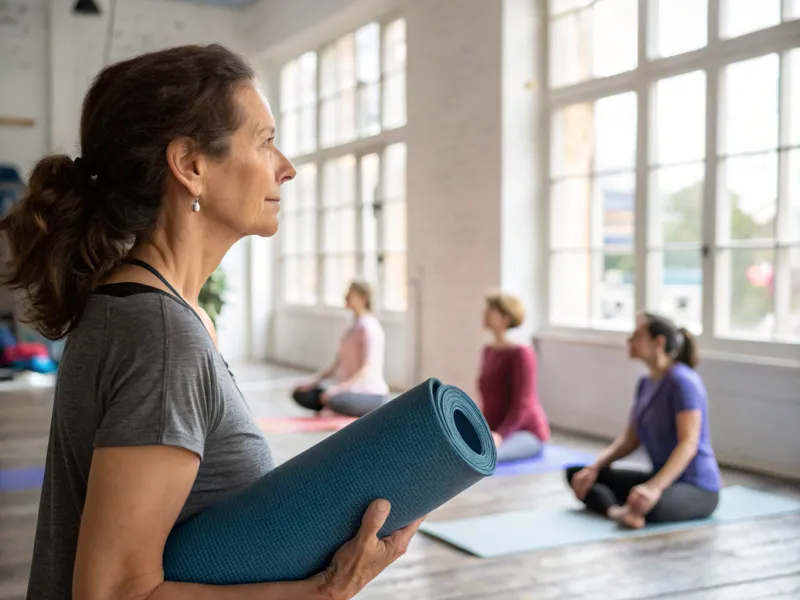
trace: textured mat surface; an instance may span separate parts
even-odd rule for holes
[[[725,524],[752,519],[777,516],[800,511],[800,501],[785,497],[741,486],[732,486],[722,491],[719,505],[715,513],[708,519],[679,523],[653,524],[639,530],[629,530],[618,527],[614,522],[580,509],[571,508],[523,511],[496,514],[473,518],[433,523],[426,521],[419,530],[478,557],[487,558],[554,548],[574,544],[584,544],[674,531],[704,526]]]
[[[271,417],[258,419],[258,424],[261,430],[266,433],[282,434],[289,433],[305,433],[314,432],[337,431],[352,423],[355,419],[351,417],[337,416],[324,416],[322,417]]]
[[[304,579],[326,568],[334,552],[357,533],[363,513],[372,499],[387,498],[393,507],[380,536],[386,535],[429,513],[494,471],[497,456],[491,433],[477,405],[460,390],[431,378],[276,468],[246,490],[220,503],[181,525],[170,534],[165,550],[164,563],[166,580],[214,584],[229,584]]]
[[[510,476],[536,474],[559,471],[573,465],[590,464],[595,460],[593,455],[553,444],[547,443],[539,456],[533,458],[506,462],[498,462],[494,476]]]

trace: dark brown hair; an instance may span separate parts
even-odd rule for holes
[[[24,292],[28,301],[26,320],[34,324],[47,338],[56,339],[68,333],[77,323],[94,288],[121,261],[135,242],[151,234],[159,218],[168,169],[165,153],[171,140],[186,137],[197,150],[214,159],[224,158],[229,150],[230,136],[240,127],[242,118],[234,94],[240,85],[253,79],[253,71],[241,57],[218,45],[203,46],[191,45],[145,54],[107,67],[97,76],[83,103],[80,134],[81,158],[74,160],[65,155],[46,156],[32,170],[27,195],[0,223],[0,231],[5,232],[12,256],[2,279],[13,288]]]
[[[678,327],[669,319],[663,316],[647,312],[643,314],[647,322],[647,328],[652,338],[660,336],[665,337],[665,352],[672,357],[675,362],[680,362],[694,369],[699,363],[699,355],[696,341],[694,337],[686,328]]]
[[[364,299],[365,307],[368,311],[372,311],[372,290],[370,285],[366,281],[355,280],[350,283],[350,289],[360,295]]]

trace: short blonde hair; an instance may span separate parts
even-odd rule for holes
[[[509,320],[509,328],[515,328],[519,326],[524,322],[525,316],[525,309],[520,299],[512,295],[504,293],[497,293],[487,296],[486,301],[488,307],[495,310]]]
[[[354,280],[349,284],[349,289],[355,292],[363,298],[365,303],[365,307],[368,311],[372,311],[372,289],[369,283],[363,280]]]

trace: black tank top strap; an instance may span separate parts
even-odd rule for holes
[[[200,321],[205,328],[205,324],[199,314],[194,309],[158,270],[146,262],[139,259],[131,258],[133,259],[126,259],[122,262],[142,268],[148,271],[156,277],[170,290],[177,300],[192,312]]]

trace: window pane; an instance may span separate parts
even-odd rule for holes
[[[405,202],[388,202],[383,205],[383,249],[388,252],[405,252],[407,236],[406,207]]]
[[[633,169],[635,165],[636,143],[636,119],[637,109],[635,92],[630,92],[600,99],[596,103],[595,122],[594,126],[596,143],[595,154],[595,171]]]
[[[336,142],[337,118],[337,112],[339,104],[337,96],[330,99],[323,100],[321,108],[320,121],[320,143],[322,147],[332,147]]]
[[[355,139],[355,89],[349,89],[341,92],[340,101],[339,127],[337,139],[339,143],[345,143]]]
[[[731,38],[779,24],[781,20],[781,0],[720,0],[721,22],[721,37],[726,38]]]
[[[788,122],[783,124],[783,129],[788,132],[788,145],[800,145],[800,49],[796,49],[788,53],[787,57],[788,61],[788,93],[788,109],[784,113]],[[798,6],[800,6],[800,0],[798,0]]]
[[[356,276],[356,258],[352,256],[333,256],[325,257],[323,262],[324,266],[324,280],[325,284],[324,301],[326,305],[333,306],[344,306],[344,298],[349,284]]]
[[[650,209],[651,232],[650,247],[659,247],[664,244],[702,242],[702,212],[704,184],[704,168],[703,164],[669,167],[656,170],[652,176],[652,191]]]
[[[648,305],[671,318],[681,326],[685,326],[696,335],[702,332],[702,287],[703,283],[702,254],[700,250],[665,250],[651,253],[649,257],[649,270],[650,284],[648,292]]]
[[[317,265],[315,257],[302,257],[294,256],[283,259],[283,293],[284,299],[288,304],[311,305],[316,303],[317,291]]]
[[[406,77],[404,72],[402,72],[385,77],[384,82],[383,109],[383,124],[385,128],[390,129],[399,127],[405,125],[406,121]]]
[[[551,172],[554,177],[566,175],[588,175],[591,170],[593,155],[593,133],[594,105],[590,103],[582,103],[568,106],[555,112],[552,122]]]
[[[591,180],[587,178],[572,178],[555,182],[551,189],[550,232],[550,244],[553,249],[580,248],[588,248],[591,244],[590,234],[591,212],[590,200],[592,191]]]
[[[638,62],[638,0],[600,0],[594,6],[594,77],[604,77],[635,69]]]
[[[307,210],[316,209],[317,185],[317,169],[315,163],[307,163],[297,167],[297,175],[292,184],[297,190],[295,200],[296,205],[291,208],[302,208]]]
[[[405,199],[406,191],[406,146],[403,142],[387,146],[384,152],[384,182],[383,195],[385,199]]]
[[[789,20],[796,19],[800,18],[800,0],[786,0],[787,4],[784,17],[784,20]]]
[[[577,83],[592,78],[592,10],[588,9],[569,13],[552,20],[550,28],[549,74],[551,87],[560,87]]]
[[[732,240],[773,239],[775,234],[774,226],[777,207],[778,171],[778,164],[776,152],[767,154],[727,159],[723,165],[721,182],[723,218],[728,220],[721,232],[722,240],[727,232]]]
[[[278,236],[280,237],[281,249],[284,254],[288,255],[297,253],[299,249],[300,237],[301,213],[288,213],[279,217],[279,223]]]
[[[338,90],[350,89],[354,87],[356,82],[355,63],[355,39],[353,34],[348,34],[338,40],[336,45],[337,59],[337,73],[338,77],[337,86]]]
[[[578,326],[585,326],[589,324],[590,288],[590,273],[591,255],[585,251],[578,252],[560,252],[551,254],[550,267],[550,322],[557,325]]]
[[[316,105],[308,105],[300,109],[299,135],[298,148],[300,153],[306,153],[313,152],[316,148],[316,120],[317,114],[316,109]]]
[[[406,64],[406,24],[404,19],[398,19],[387,26],[385,30],[384,47],[384,72],[391,72],[404,71]]]
[[[380,116],[380,84],[376,83],[366,86],[358,91],[358,131],[361,137],[365,137],[379,134],[381,129]]]
[[[407,279],[406,256],[403,252],[395,254],[385,254],[383,264],[383,306],[386,310],[397,311],[404,311],[407,307]]]
[[[573,84],[595,77],[605,77],[633,69],[637,66],[638,28],[637,22],[638,0],[598,0],[593,5],[581,10],[570,12],[551,20],[550,65],[551,85],[558,87]]]
[[[324,252],[330,253],[355,252],[356,248],[356,209],[351,207],[343,208],[330,209],[324,213],[323,248]]]
[[[337,56],[335,46],[330,46],[323,51],[321,63],[321,70],[320,93],[321,97],[327,97],[335,94],[338,89],[337,64]]]
[[[595,245],[601,245],[607,249],[620,250],[632,249],[634,242],[635,200],[635,176],[631,174],[596,178],[594,186],[594,209],[601,211],[602,233],[602,240],[595,240]]]
[[[634,281],[635,259],[633,253],[604,252],[593,256],[593,273],[597,292],[593,295],[594,303],[595,326],[608,329],[623,330],[631,328],[634,321],[635,306],[634,291]]]
[[[653,53],[654,57],[667,57],[680,54],[703,47],[707,44],[707,25],[708,19],[707,8],[708,0],[653,0],[655,6],[651,13],[655,19],[655,29],[656,43]]]
[[[664,79],[657,82],[655,90],[656,118],[655,164],[665,164],[703,159],[705,155],[705,74],[700,70],[688,74]]]
[[[777,148],[778,142],[778,125],[779,109],[778,100],[779,58],[776,53],[732,64],[725,69],[724,113],[724,122],[722,128],[724,136],[722,145],[725,153],[732,154]]]
[[[736,249],[724,251],[720,254],[720,288],[718,298],[727,305],[720,323],[722,331],[727,334],[758,338],[770,336],[774,331],[774,313],[772,293],[773,289],[774,261],[774,251],[770,249]]]
[[[355,35],[356,45],[356,72],[358,81],[370,83],[379,81],[380,75],[380,28],[378,23],[370,23],[357,30]]]
[[[284,114],[282,121],[281,138],[281,149],[286,156],[294,156],[298,153],[299,143],[299,128],[298,115],[295,111]]]
[[[351,154],[335,159],[330,159],[323,164],[323,202],[325,206],[351,206],[356,204],[355,171],[355,157]]]
[[[296,107],[299,103],[299,88],[298,86],[299,70],[297,61],[291,61],[285,65],[281,71],[281,83],[280,81],[281,91],[280,97],[281,105],[281,112],[286,112]]]
[[[789,218],[788,231],[789,240],[800,241],[800,149],[789,152],[787,159],[788,169],[788,204],[789,208],[788,213]]]
[[[314,104],[316,101],[317,75],[316,71],[317,65],[317,57],[315,52],[309,52],[298,58],[299,67],[300,89],[300,103],[304,105]]]
[[[317,216],[315,212],[301,213],[299,251],[308,255],[316,254],[317,242]]]

